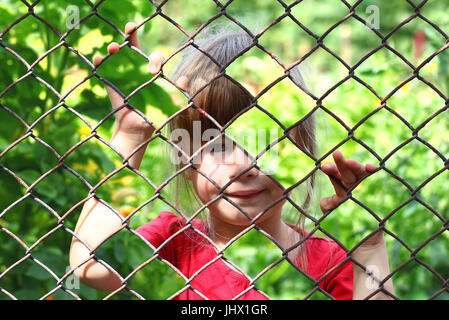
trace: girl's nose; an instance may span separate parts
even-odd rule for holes
[[[229,164],[228,169],[228,176],[229,180],[233,179],[234,177],[238,176],[237,180],[244,180],[257,177],[260,173],[258,169],[254,167],[252,163],[251,156],[247,154],[242,150],[238,147],[234,147],[234,155],[232,163]],[[252,168],[249,171],[248,168]]]

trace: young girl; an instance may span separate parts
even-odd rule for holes
[[[222,75],[220,71],[242,52],[253,44],[253,40],[244,32],[222,32],[195,41],[203,52],[193,48],[187,50],[175,74],[176,85],[190,96],[194,105],[178,113],[169,123],[171,132],[180,128],[193,137],[194,126],[200,124],[202,134],[211,128],[218,131],[212,143],[190,141],[190,145],[178,149],[187,156],[178,165],[181,175],[204,206],[198,212],[186,213],[186,217],[170,212],[161,212],[157,218],[139,227],[136,232],[155,249],[155,254],[185,276],[187,286],[175,299],[268,299],[266,295],[255,287],[239,269],[224,259],[224,249],[241,234],[254,227],[271,239],[281,248],[286,259],[330,296],[336,299],[389,299],[394,293],[391,277],[379,287],[370,285],[371,275],[378,281],[389,275],[388,256],[381,228],[353,251],[349,255],[335,241],[309,234],[300,227],[283,221],[280,213],[288,195],[277,181],[254,165],[244,150],[229,141],[225,135],[221,136],[218,130],[249,108],[254,101],[251,95],[237,83]],[[113,291],[124,287],[123,277],[90,254],[107,239],[125,227],[123,220],[104,203],[92,196],[85,204],[77,224],[70,252],[70,263],[76,274],[84,283],[98,289]],[[123,156],[132,168],[139,168],[148,141],[156,128],[135,111],[124,105],[124,99],[107,84],[106,88],[115,112],[116,124],[111,143]],[[351,159],[347,160],[337,150],[333,155],[335,161],[320,168],[329,176],[336,192],[334,196],[323,199],[320,203],[321,210],[326,213],[335,208],[348,197],[346,192],[378,168],[371,165],[363,165]],[[315,137],[315,118],[311,116],[288,132],[291,139],[305,152],[314,157],[316,153]],[[161,52],[155,51],[149,57],[149,72],[158,76],[165,59]],[[135,23],[128,23],[125,27],[130,45],[140,49]],[[298,85],[304,87],[298,70],[292,69],[289,77]],[[209,210],[210,216],[201,220],[196,215],[205,208]],[[119,51],[118,43],[108,45],[109,55]],[[360,266],[369,267],[376,271],[374,275],[366,273]],[[97,67],[104,60],[98,56],[93,59]]]

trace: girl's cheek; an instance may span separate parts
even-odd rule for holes
[[[200,169],[209,179],[200,174],[197,174],[197,178],[195,182],[196,188],[195,188],[200,198],[200,199],[208,201],[211,196],[212,195],[217,192],[217,188],[214,185],[210,180],[214,181],[216,184],[220,185],[219,181],[217,181],[215,176],[213,172],[209,170],[208,172],[206,168],[200,168]]]
[[[217,183],[219,183],[218,179],[220,175],[219,173],[220,169],[220,166],[215,163],[210,159],[211,157],[210,156],[204,158],[200,165],[200,170],[209,178]],[[203,182],[211,184],[211,182],[205,177],[201,175],[201,177],[203,180]]]
[[[198,196],[203,203],[207,203],[209,201],[208,197],[208,193],[205,188],[206,182],[207,180],[203,177],[200,175],[201,176],[196,179],[194,186],[195,191]]]

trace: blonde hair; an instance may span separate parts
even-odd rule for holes
[[[190,46],[186,48],[181,61],[173,76],[175,80],[185,75],[189,81],[185,90],[191,98],[189,102],[194,104],[180,113],[169,122],[169,132],[181,128],[187,130],[193,138],[193,121],[201,121],[201,134],[208,129],[217,129],[216,124],[195,108],[199,107],[206,112],[222,126],[226,125],[238,115],[256,103],[254,97],[240,84],[224,74],[225,67],[253,45],[253,39],[244,31],[226,31],[223,27],[212,33],[207,29],[205,38],[199,39],[195,38],[195,42],[200,49]],[[317,152],[317,146],[315,138],[316,124],[314,113],[299,122],[287,134],[302,150],[316,158]],[[199,204],[198,209],[203,205],[193,189],[191,181],[187,180],[184,171],[176,177],[175,204],[185,212],[195,212],[194,203]],[[303,210],[307,211],[311,202],[315,181],[315,173],[306,181],[306,196],[301,206]],[[300,72],[297,67],[289,70],[289,77],[300,89],[307,90]],[[307,270],[307,257],[304,242],[300,247],[300,257],[303,270]],[[304,231],[305,216],[301,212],[295,226]],[[182,169],[186,162],[176,165],[177,171]],[[191,143],[189,156],[193,155],[194,151]],[[300,240],[304,237],[304,233],[299,233]]]

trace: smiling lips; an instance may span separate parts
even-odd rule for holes
[[[264,190],[244,190],[246,191],[241,191],[230,193],[226,193],[226,195],[233,198],[244,199],[251,199],[256,197],[261,194]]]

